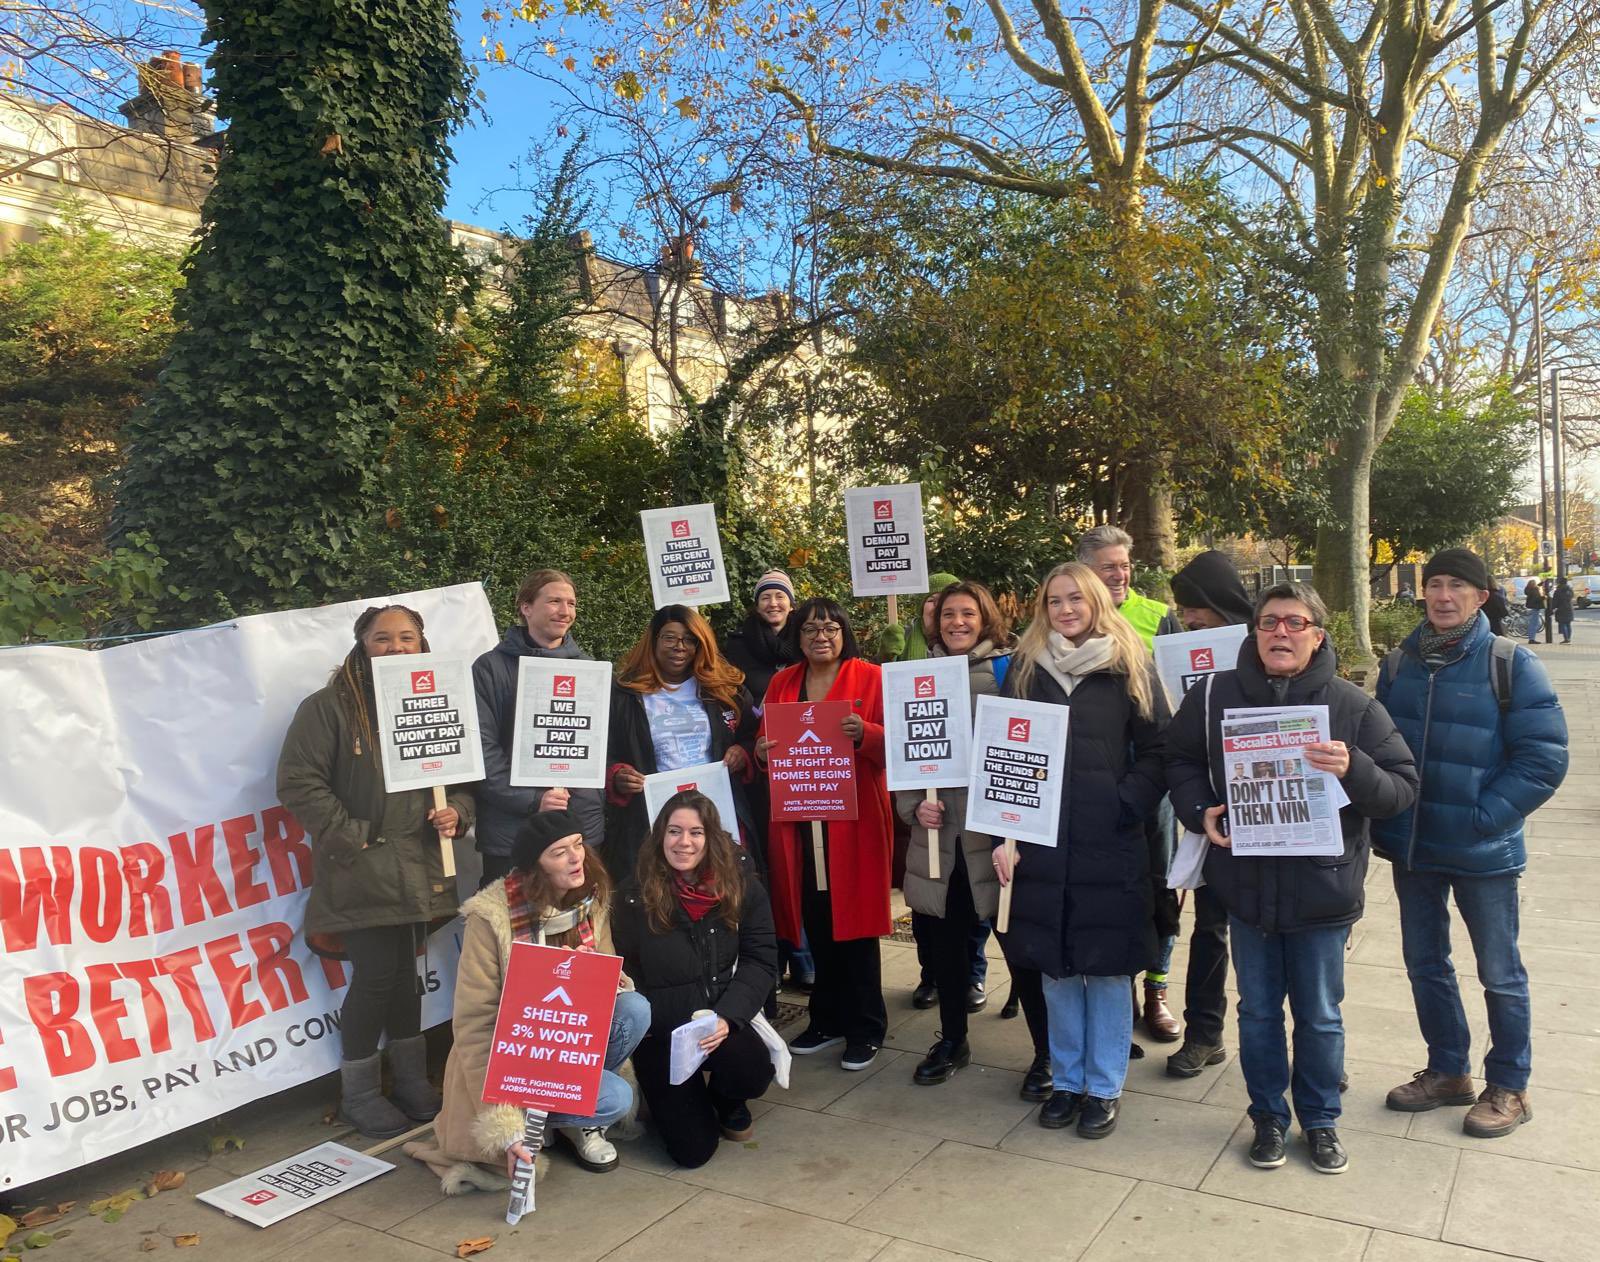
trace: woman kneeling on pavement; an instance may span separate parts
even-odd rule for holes
[[[1145,822],[1163,796],[1162,747],[1169,709],[1140,635],[1119,615],[1106,586],[1089,566],[1074,562],[1058,566],[1046,576],[1006,680],[1005,695],[1068,708],[1065,780],[1056,845],[1019,844],[1015,872],[1008,870],[1005,849],[996,846],[992,859],[1002,884],[1016,879],[1009,930],[1001,940],[1016,986],[1024,969],[1042,974],[1043,1007],[1025,991],[1022,1004],[1038,1049],[1040,1024],[1046,1024],[1053,1092],[1040,1109],[1039,1124],[1052,1129],[1076,1124],[1079,1136],[1100,1139],[1113,1131],[1130,1055],[1132,1024],[1130,982],[1156,955],[1151,876],[1154,858]]]
[[[531,1157],[523,1146],[524,1110],[508,1105],[483,1103],[482,1096],[502,989],[513,941],[614,954],[608,913],[612,883],[598,856],[586,847],[577,818],[566,810],[536,813],[521,826],[513,847],[514,871],[480,891],[462,907],[465,927],[454,995],[454,1044],[446,1069],[444,1106],[435,1124],[436,1147],[409,1143],[405,1150],[440,1173],[446,1194],[477,1188],[503,1188],[518,1157]],[[624,973],[611,1022],[596,1113],[585,1118],[551,1113],[546,1125],[571,1145],[581,1166],[598,1173],[614,1169],[619,1159],[604,1130],[630,1115],[634,1106],[632,1087],[617,1073],[649,1028],[651,1007]]]
[[[1414,803],[1419,782],[1412,755],[1383,705],[1337,675],[1335,656],[1324,629],[1327,608],[1311,586],[1291,581],[1265,589],[1255,604],[1252,635],[1241,648],[1236,669],[1217,673],[1188,692],[1168,733],[1167,770],[1174,810],[1184,826],[1210,839],[1203,872],[1206,885],[1227,909],[1237,986],[1240,1056],[1256,1135],[1248,1159],[1260,1169],[1283,1166],[1290,1116],[1284,1093],[1288,1089],[1316,1171],[1343,1174],[1349,1163],[1337,1134],[1344,1055],[1341,1003],[1344,991],[1344,954],[1350,926],[1362,916],[1369,852],[1368,819],[1393,817]],[[1227,783],[1221,728],[1225,711],[1236,708],[1326,705],[1329,711],[1329,741],[1304,746],[1303,758],[1312,769],[1336,776],[1349,800],[1340,813],[1343,852],[1337,855],[1239,856],[1232,852],[1223,794],[1215,787]],[[1294,1017],[1292,1077],[1283,1010],[1286,997]]]
[[[613,937],[630,976],[651,1005],[651,1029],[634,1053],[634,1067],[652,1120],[670,1156],[680,1167],[697,1168],[712,1159],[721,1137],[743,1142],[752,1136],[753,1124],[747,1102],[764,1094],[774,1075],[768,1048],[753,1025],[776,981],[777,948],[769,899],[756,874],[752,857],[727,834],[710,799],[693,790],[677,793],[665,803],[639,856],[635,876],[617,895]],[[682,1083],[671,1082],[671,1047],[673,1030],[708,1012],[716,1017],[715,1029],[699,1041],[706,1061]]]
[[[440,837],[450,839],[472,826],[474,800],[466,787],[451,788],[443,811],[432,808],[430,790],[387,793],[375,732],[375,699],[371,657],[428,652],[421,615],[406,607],[394,605],[364,610],[353,626],[356,643],[330,683],[300,704],[286,736],[277,768],[279,799],[310,832],[315,850],[315,874],[305,917],[305,932],[314,949],[349,959],[353,973],[341,1011],[341,1118],[370,1138],[389,1138],[437,1115],[441,1096],[428,1081],[416,957],[423,949],[430,919],[455,915],[458,900],[454,881],[444,877]],[[394,1085],[391,1098],[381,1094],[380,1038],[385,1036]]]
[[[903,882],[904,897],[917,917],[930,962],[940,1011],[940,1035],[914,1073],[914,1081],[922,1086],[943,1083],[971,1061],[967,1038],[973,941],[980,924],[994,916],[1000,891],[991,859],[992,838],[965,830],[966,788],[943,788],[931,802],[923,791],[898,791],[895,795],[896,812],[912,827]],[[982,695],[998,695],[997,662],[1002,668],[1011,651],[1011,637],[1004,617],[986,587],[974,582],[956,582],[940,591],[934,609],[930,656],[965,656],[972,704]],[[930,877],[930,831],[939,845],[939,877]]]

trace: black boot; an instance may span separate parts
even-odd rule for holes
[[[1083,1138],[1096,1139],[1108,1136],[1116,1127],[1119,1100],[1087,1096],[1084,1101],[1076,1132]]]
[[[1039,1103],[1050,1099],[1054,1092],[1049,1053],[1037,1053],[1025,1077],[1020,1090],[1020,1096],[1024,1101]]]
[[[1045,1102],[1040,1111],[1039,1118],[1040,1126],[1049,1129],[1061,1129],[1071,1126],[1079,1118],[1085,1098],[1082,1094],[1062,1091],[1054,1094]]]
[[[958,1069],[966,1067],[971,1060],[969,1044],[964,1040],[958,1042],[941,1036],[933,1045],[926,1056],[917,1066],[914,1073],[914,1083],[918,1085],[937,1085],[948,1081]]]

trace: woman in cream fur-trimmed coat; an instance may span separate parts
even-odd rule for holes
[[[516,1106],[484,1103],[481,1097],[513,934],[506,881],[522,879],[515,873],[486,887],[461,907],[465,925],[454,996],[453,1045],[445,1072],[443,1108],[435,1120],[433,1140],[407,1143],[403,1151],[428,1165],[440,1178],[444,1194],[509,1188],[505,1150],[524,1135],[524,1112]],[[622,1078],[621,1091],[609,1084],[602,1086],[600,1115],[626,1091],[627,1101],[620,1119],[610,1121],[613,1138],[633,1138],[638,1134],[632,1068],[625,1064],[612,1072],[609,1055],[606,1079]],[[637,1025],[640,1037],[649,1025],[648,1005],[624,975],[613,1022],[613,1043],[618,1020]],[[559,940],[579,925],[579,907],[560,912],[549,907],[535,924],[531,941]],[[596,952],[615,954],[606,909],[595,905],[589,920]],[[544,1175],[549,1159],[542,1151],[536,1163],[536,1179]],[[566,1122],[554,1113],[549,1119],[547,1135]]]

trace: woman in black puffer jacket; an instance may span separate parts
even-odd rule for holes
[[[694,790],[673,795],[663,807],[638,858],[635,876],[613,902],[613,940],[636,987],[651,1003],[651,1028],[633,1056],[638,1081],[662,1140],[674,1161],[687,1168],[701,1167],[714,1156],[720,1135],[740,1142],[754,1132],[747,1101],[763,1094],[774,1076],[768,1049],[752,1025],[776,982],[777,950],[770,902],[747,853],[725,832],[712,801]],[[680,1085],[670,1083],[671,1032],[707,1009],[717,1015],[715,1030],[700,1043],[709,1054],[701,1068]]]

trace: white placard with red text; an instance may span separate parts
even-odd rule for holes
[[[1066,706],[983,695],[977,699],[965,828],[969,831],[1048,846],[1057,845],[1069,712]]]
[[[5,1191],[95,1161],[333,1071],[340,1062],[339,1018],[349,966],[313,955],[300,934],[316,844],[276,799],[276,766],[289,721],[304,698],[322,687],[351,648],[353,622],[367,606],[395,599],[420,611],[438,648],[470,659],[498,642],[491,610],[478,583],[394,597],[264,615],[94,652],[43,646],[0,651],[0,684],[13,716],[0,730],[0,1185]],[[432,935],[424,965],[424,1023],[449,1019],[461,927],[456,921]],[[470,837],[456,840],[460,893],[471,894],[478,870]]]
[[[1235,668],[1240,648],[1248,633],[1246,625],[1237,625],[1157,636],[1154,640],[1154,658],[1158,673],[1167,692],[1174,712],[1189,689],[1210,674]]]
[[[526,657],[520,657],[509,780],[510,785],[530,787],[602,788],[605,782],[612,668],[610,662]]]
[[[676,793],[693,788],[710,799],[718,812],[722,826],[736,843],[740,842],[739,827],[730,776],[725,763],[715,762],[672,771],[653,773],[644,777],[644,793],[647,816],[652,827],[661,808]]]
[[[850,558],[853,594],[861,598],[905,593],[922,594],[929,590],[922,500],[920,483],[847,489],[844,493],[847,537]]]
[[[279,1160],[248,1175],[197,1194],[196,1198],[260,1228],[268,1227],[394,1169],[394,1164],[335,1143],[325,1143],[290,1157]]]
[[[473,783],[485,777],[478,729],[476,699],[469,659],[432,653],[415,655],[397,654],[371,659],[376,697],[376,723],[386,785],[389,792]]]
[[[965,655],[885,664],[881,669],[885,738],[887,788],[893,790],[966,787],[969,778],[972,722],[968,659]]]
[[[655,609],[675,604],[693,606],[726,602],[730,597],[714,506],[708,503],[666,509],[642,510],[640,516]]]

